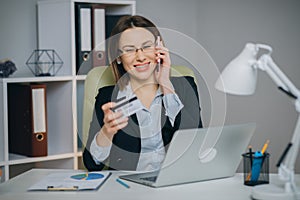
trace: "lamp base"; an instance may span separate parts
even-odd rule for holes
[[[298,198],[299,200],[300,196],[300,192],[295,193],[291,192],[286,192],[283,184],[282,186],[281,186],[270,184],[266,185],[260,185],[256,186],[252,189],[252,193],[251,195],[253,199],[260,200],[294,200]]]

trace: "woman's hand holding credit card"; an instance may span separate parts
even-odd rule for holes
[[[117,131],[126,127],[128,123],[128,117],[140,110],[144,108],[143,107],[140,101],[136,96],[130,99],[122,98],[116,101],[118,102],[109,102],[105,104],[101,107],[104,113],[104,118],[103,120],[104,124],[101,129],[100,132],[102,134],[98,134],[96,139],[99,146],[107,146],[111,145],[111,144],[113,137],[117,132]]]

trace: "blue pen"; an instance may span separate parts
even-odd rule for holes
[[[261,168],[263,159],[263,154],[260,152],[258,151],[254,153],[254,158],[252,166],[252,170],[251,181],[258,181],[258,180],[260,173]]]
[[[130,186],[118,178],[117,177],[116,181],[125,187],[129,189],[130,187]]]

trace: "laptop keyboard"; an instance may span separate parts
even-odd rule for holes
[[[157,178],[157,176],[153,176],[151,177],[141,177],[140,179],[152,182],[155,182]]]

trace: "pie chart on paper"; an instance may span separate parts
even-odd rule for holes
[[[100,179],[104,177],[104,175],[97,173],[84,173],[80,174],[72,175],[71,178],[77,180],[91,180]]]

